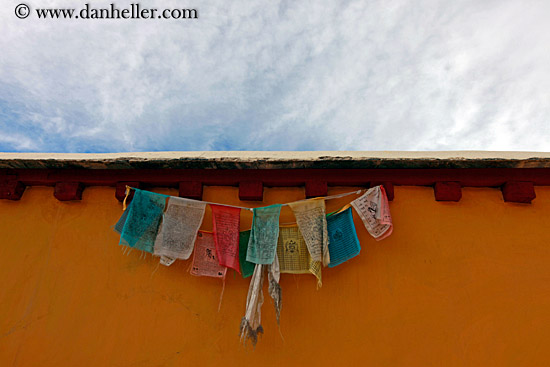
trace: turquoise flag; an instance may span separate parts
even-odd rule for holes
[[[144,251],[152,253],[160,222],[165,208],[166,200],[168,196],[151,192],[135,189],[133,200],[119,221],[124,223],[121,234],[120,244],[124,245]],[[122,219],[126,216],[126,220]]]
[[[329,267],[334,267],[343,263],[358,255],[361,251],[359,240],[357,236],[353,220],[352,211],[351,207],[341,212],[327,216],[327,226],[329,238],[329,246],[330,260]]]
[[[251,230],[240,232],[239,237],[239,258],[241,270],[243,278],[249,277],[254,273],[255,264],[247,261],[246,260],[247,251]]]
[[[276,204],[270,206],[253,209],[253,220],[246,258],[247,261],[257,264],[272,264],[275,258],[279,232],[279,217],[282,204]]]

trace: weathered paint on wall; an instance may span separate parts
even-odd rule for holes
[[[317,291],[314,276],[282,274],[283,307],[279,334],[271,301],[267,297],[262,311],[265,334],[254,351],[239,344],[238,327],[245,308],[248,281],[229,273],[220,313],[216,311],[222,286],[221,280],[193,277],[187,272],[190,262],[179,262],[166,269],[148,255],[144,260],[136,250],[124,256],[116,233],[110,229],[121,214],[121,204],[115,200],[112,188],[86,188],[81,202],[59,202],[52,196],[52,188],[29,187],[20,202],[0,201],[0,281],[0,366],[119,366],[290,365],[462,366],[467,365],[531,366],[546,365],[550,357],[550,230],[550,188],[537,187],[537,198],[532,205],[504,203],[499,189],[465,188],[460,203],[434,202],[432,188],[395,187],[395,201],[390,204],[395,226],[393,236],[380,242],[373,241],[355,217],[362,248],[361,255],[341,266],[323,271],[323,287]],[[206,187],[203,199],[238,205],[238,188]],[[264,204],[303,199],[303,188],[266,189]],[[336,209],[350,200],[346,198],[328,202],[328,210]],[[250,225],[251,214],[242,212],[242,229]],[[294,220],[288,208],[283,211],[281,223]],[[208,211],[202,229],[211,229],[211,217]],[[352,190],[331,188],[329,194]],[[158,190],[175,196],[176,190]]]

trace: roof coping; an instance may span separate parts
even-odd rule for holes
[[[193,152],[150,152],[89,154],[83,153],[0,153],[0,169],[302,169],[306,168],[319,169],[337,168],[348,169],[356,168],[361,169],[371,168],[392,169],[427,168],[550,168],[550,153],[546,152],[465,151],[441,151],[437,152],[415,151],[207,151],[195,151]]]

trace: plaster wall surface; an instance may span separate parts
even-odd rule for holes
[[[118,244],[118,236],[111,228],[123,211],[111,187],[87,187],[80,202],[58,202],[52,195],[53,188],[29,186],[20,201],[0,200],[0,280],[0,366],[198,366],[215,365],[300,366],[304,365],[447,366],[481,365],[502,366],[543,366],[550,358],[550,187],[536,187],[537,197],[531,205],[504,203],[499,189],[465,187],[460,203],[435,202],[432,188],[397,186],[390,207],[394,222],[394,234],[380,242],[373,241],[354,212],[356,226],[362,247],[360,256],[334,269],[323,268],[323,287],[317,290],[314,276],[282,274],[283,305],[280,332],[266,288],[262,317],[265,333],[254,350],[239,343],[238,328],[244,312],[249,280],[228,272],[221,310],[217,310],[223,283],[217,279],[192,277],[188,272],[190,261],[179,261],[166,269],[148,254],[144,259],[136,250],[125,256]],[[260,206],[303,199],[304,188],[267,188]],[[205,187],[204,200],[241,205],[253,204],[238,201],[237,187]],[[336,210],[350,201],[350,197],[327,202],[327,211]],[[250,228],[252,213],[241,212],[241,230]],[[288,207],[282,211],[281,222],[293,222],[293,217]],[[211,214],[208,209],[201,229],[211,230]],[[329,195],[350,191],[354,188],[329,188]],[[155,191],[177,196],[176,190],[161,189]]]

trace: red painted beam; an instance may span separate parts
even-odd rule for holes
[[[460,201],[461,197],[462,197],[461,186],[460,182],[442,182],[440,181],[435,183],[434,190],[435,201],[452,201],[456,202]]]
[[[254,181],[243,181],[239,183],[239,199],[245,201],[263,201],[263,183],[258,180]]]
[[[54,195],[59,201],[82,200],[82,194],[84,187],[83,183],[77,182],[59,182],[55,184]]]
[[[79,182],[85,186],[108,186],[115,187],[121,182],[140,182],[143,188],[160,187],[180,188],[180,182],[188,182],[182,186],[182,196],[199,197],[198,184],[190,184],[189,182],[198,182],[202,185],[217,186],[241,186],[241,196],[261,200],[264,187],[305,187],[310,196],[315,190],[324,191],[324,184],[314,190],[313,182],[322,182],[329,186],[367,187],[379,183],[383,184],[390,200],[393,198],[393,185],[424,186],[433,187],[438,182],[460,182],[462,187],[489,187],[500,188],[507,182],[530,182],[534,185],[550,186],[550,168],[500,168],[498,169],[276,169],[272,170],[250,169],[230,169],[226,170],[208,169],[113,169],[5,169],[0,171],[0,182],[17,181],[24,186],[54,186],[59,182]]]
[[[503,198],[505,202],[529,203],[536,198],[533,182],[509,181],[504,184],[502,188]]]
[[[37,185],[54,186],[56,182],[81,182],[87,186],[116,186],[116,182],[129,181],[142,182],[145,186],[170,187],[177,188],[180,181],[199,181],[208,186],[238,186],[240,181],[261,181],[266,186],[304,186],[307,181],[326,181],[328,186],[359,186],[368,187],[371,182],[389,182],[395,185],[424,186],[434,186],[437,181],[446,182],[450,181],[461,182],[463,187],[500,187],[508,181],[529,181],[536,185],[550,186],[550,168],[509,168],[502,169],[304,169],[258,170],[251,169],[239,170],[218,170],[200,169],[180,170],[176,169],[158,170],[71,170],[42,170],[38,169],[20,170],[11,170],[24,185]]]

